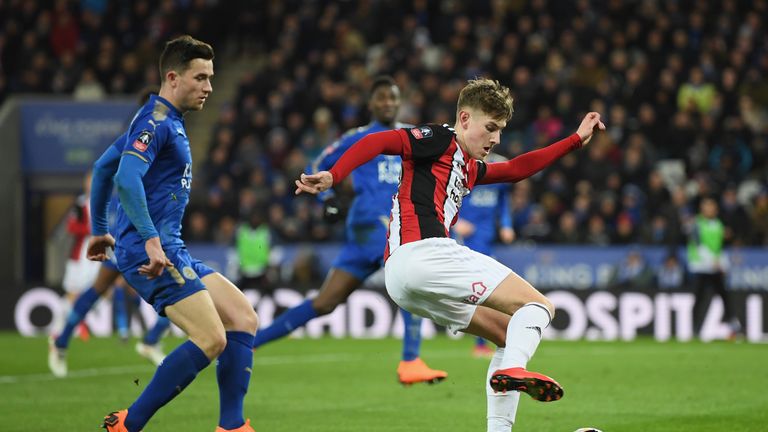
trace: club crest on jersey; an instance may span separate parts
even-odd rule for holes
[[[426,126],[420,126],[422,127],[412,128],[410,131],[413,136],[417,139],[428,138],[432,137],[433,133],[433,132],[430,127]]]
[[[152,133],[144,129],[139,135],[133,143],[132,146],[137,150],[142,152],[146,151],[153,137]]]
[[[182,269],[182,273],[186,279],[193,280],[197,278],[198,277],[196,273],[191,267],[187,266],[186,266]]]

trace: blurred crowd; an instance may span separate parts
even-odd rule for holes
[[[236,11],[237,2],[233,1],[228,7],[205,0],[116,1],[102,0],[2,0],[0,4],[0,103],[11,93],[39,93],[72,94],[79,100],[100,100],[112,94],[134,94],[147,85],[159,85],[157,61],[165,41],[180,34],[192,34],[215,45],[223,43],[234,29],[228,29],[226,22]]]
[[[130,93],[158,79],[153,60],[162,41],[181,32],[211,42],[218,51],[258,59],[261,67],[243,72],[236,99],[219,111],[206,161],[196,161],[195,183],[183,235],[188,240],[234,244],[238,225],[257,221],[269,225],[275,242],[339,240],[344,233],[342,227],[323,222],[319,204],[310,197],[294,198],[292,182],[313,158],[348,129],[368,123],[367,90],[373,76],[392,74],[402,91],[401,122],[453,124],[458,90],[471,78],[487,75],[512,88],[515,112],[496,151],[507,158],[547,145],[573,132],[586,110],[602,112],[608,128],[585,148],[566,157],[542,173],[511,188],[511,209],[518,241],[567,244],[684,244],[684,230],[703,196],[716,196],[730,245],[768,245],[768,1],[540,0],[413,0],[211,2],[204,0],[147,2],[57,1],[45,11],[40,1],[0,1],[0,56],[0,100],[10,92],[87,93],[99,86],[102,93]]]

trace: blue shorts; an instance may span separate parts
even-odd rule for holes
[[[339,254],[333,262],[332,267],[346,271],[362,281],[382,267],[383,267],[383,254],[385,245],[371,242],[362,244],[351,242],[346,242]]]
[[[200,279],[216,271],[199,261],[191,257],[187,249],[183,247],[174,250],[166,251],[166,256],[174,264],[174,268],[165,268],[161,276],[151,280],[138,272],[138,268],[147,262],[147,259],[133,263],[120,263],[120,269],[125,279],[139,294],[147,303],[151,304],[161,316],[165,316],[164,308],[206,288]]]

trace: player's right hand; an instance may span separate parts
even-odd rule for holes
[[[113,248],[115,244],[114,238],[108,233],[107,234],[91,237],[88,244],[86,253],[87,259],[94,261],[105,261],[109,258],[107,250]]]
[[[296,180],[295,183],[297,187],[294,194],[298,195],[303,192],[313,194],[317,194],[326,190],[333,186],[333,175],[327,171],[321,171],[315,174],[301,174],[300,179]]]
[[[339,202],[336,197],[329,197],[323,201],[323,219],[327,222],[332,224],[337,222],[342,219],[342,210]]]
[[[149,259],[149,262],[139,267],[138,272],[151,280],[161,276],[165,267],[173,267],[173,263],[167,258],[162,248],[159,237],[153,237],[145,242],[145,250]]]

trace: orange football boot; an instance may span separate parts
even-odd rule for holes
[[[85,321],[81,321],[78,325],[77,328],[77,332],[78,336],[82,341],[87,342],[89,341],[90,337],[90,332],[88,327]]]
[[[401,361],[398,366],[397,370],[398,378],[400,383],[406,385],[422,382],[433,384],[441,381],[447,377],[447,372],[440,370],[435,370],[428,367],[419,357],[410,361]]]
[[[128,431],[125,425],[125,420],[127,416],[128,410],[124,409],[119,411],[113,412],[104,417],[104,422],[101,427],[107,430],[107,432],[128,432]]]
[[[217,427],[215,432],[255,432],[253,428],[250,425],[250,419],[247,419],[244,424],[240,427],[235,429],[228,430],[223,428],[219,426]]]
[[[556,401],[563,397],[563,389],[555,380],[545,375],[528,371],[522,367],[518,367],[494,371],[489,383],[494,392],[518,391],[526,393],[536,400],[544,402]]]

